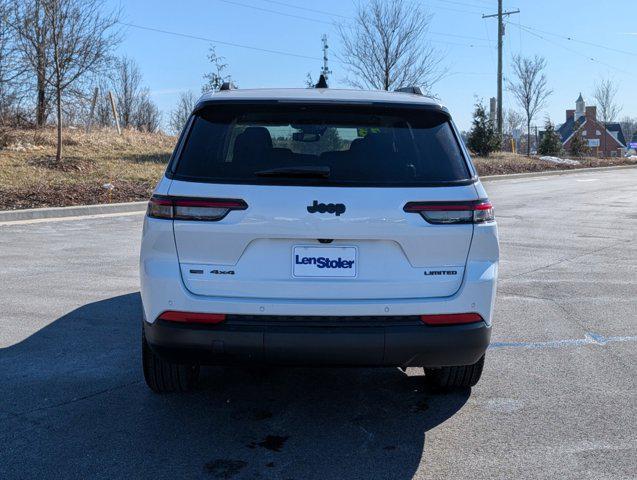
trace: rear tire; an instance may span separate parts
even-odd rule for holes
[[[426,380],[437,387],[445,390],[455,388],[466,388],[475,386],[480,379],[485,361],[484,354],[475,364],[459,366],[455,366],[435,368],[424,368]]]
[[[199,364],[178,364],[170,362],[158,356],[150,347],[142,329],[142,358],[144,378],[148,387],[155,393],[185,392],[193,389],[197,382],[199,375]]]

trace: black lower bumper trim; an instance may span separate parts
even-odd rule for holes
[[[483,322],[461,325],[432,327],[424,325],[414,317],[290,317],[288,322],[284,317],[232,316],[225,323],[213,326],[177,324],[160,320],[152,324],[144,322],[145,336],[153,351],[173,361],[195,361],[206,364],[224,365],[241,364],[327,365],[338,366],[423,366],[430,367],[474,364],[485,352],[490,340],[491,328]]]

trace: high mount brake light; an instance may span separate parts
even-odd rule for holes
[[[483,318],[477,313],[459,313],[455,314],[445,314],[423,315],[420,316],[421,321],[426,324],[433,326],[454,325],[474,323],[483,321]]]
[[[463,202],[410,202],[405,205],[403,211],[410,213],[418,213],[428,222],[432,224],[452,224],[481,223],[493,221],[495,219],[492,205],[486,198],[482,200]]]
[[[192,198],[161,196],[154,195],[149,202],[147,211],[147,215],[153,218],[181,220],[217,221],[223,219],[231,210],[245,210],[248,206],[245,201],[238,199],[220,199]]]
[[[224,322],[226,319],[226,314],[206,313],[173,311],[164,311],[157,319],[173,322],[184,323],[218,324]]]

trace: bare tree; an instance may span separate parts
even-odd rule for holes
[[[142,76],[138,66],[135,60],[124,56],[116,62],[115,72],[113,84],[116,98],[118,111],[122,127],[131,127],[135,121],[134,116],[141,100],[142,90]]]
[[[504,113],[504,131],[505,135],[512,137],[521,130],[525,122],[525,118],[523,114],[513,109],[507,109]]]
[[[204,77],[207,81],[202,88],[202,93],[213,91],[218,91],[225,82],[232,82],[231,75],[226,73],[229,66],[225,61],[225,57],[219,56],[216,54],[216,50],[214,46],[210,46],[208,55],[208,59],[212,65],[213,70],[209,73],[205,74]]]
[[[62,152],[62,106],[63,94],[87,73],[96,71],[107,63],[110,51],[119,42],[119,35],[114,30],[117,20],[117,14],[103,14],[101,0],[43,0],[46,27],[49,33],[53,74],[49,81],[55,92],[57,127],[57,138],[56,161],[60,161]]]
[[[633,137],[637,131],[637,118],[625,116],[620,120],[620,124],[626,141],[626,147],[630,143]]]
[[[430,93],[434,85],[444,77],[447,72],[442,65],[442,56],[427,40],[427,32],[432,16],[424,11],[418,4],[401,0],[394,0],[390,2],[383,0],[371,0],[369,4],[358,4],[355,18],[352,23],[338,25],[342,48],[341,60],[352,77],[347,79],[348,83],[358,88],[369,88],[387,90],[413,85],[419,85]]]
[[[15,112],[22,88],[21,87],[24,71],[24,67],[19,63],[18,53],[13,30],[10,23],[10,6],[8,0],[0,0],[0,125],[8,121],[10,116],[15,116]]]
[[[616,84],[610,79],[603,79],[595,84],[593,96],[597,104],[599,118],[606,128],[606,124],[610,122],[614,122],[617,117],[622,110],[621,106],[617,104],[616,99],[618,88]],[[602,135],[602,151],[605,156],[606,150],[606,136]]]
[[[194,93],[189,90],[184,92],[180,92],[177,103],[177,105],[170,115],[169,124],[170,131],[177,135],[181,131],[189,118],[195,105],[196,99]]]
[[[621,106],[616,103],[616,98],[618,87],[612,79],[605,79],[595,83],[593,96],[597,104],[599,118],[605,123],[610,122],[614,122],[622,110]]]
[[[46,121],[50,104],[50,92],[49,83],[52,73],[49,45],[49,30],[44,8],[46,0],[22,0],[12,2],[13,7],[10,19],[11,26],[16,35],[16,46],[19,51],[22,64],[32,73],[31,78],[35,80],[36,108],[35,122],[38,127],[42,126]]]
[[[513,151],[517,151],[519,147],[519,140],[523,132],[523,127],[525,123],[525,117],[523,114],[516,110],[510,108],[504,111],[503,120],[503,146],[506,147],[508,142],[513,142],[516,147],[511,146]]]
[[[518,103],[525,113],[526,118],[527,136],[527,156],[530,156],[531,140],[531,122],[536,115],[545,105],[548,98],[552,93],[552,90],[548,89],[546,78],[544,71],[546,64],[545,59],[536,55],[535,57],[524,57],[517,55],[513,57],[513,80],[507,80],[508,89],[512,92]]]
[[[161,121],[161,116],[158,107],[150,98],[148,89],[144,89],[140,94],[134,117],[134,125],[138,130],[153,133],[157,132],[159,129]]]

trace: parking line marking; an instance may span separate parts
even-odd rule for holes
[[[538,342],[492,342],[488,349],[507,348],[545,349],[550,348],[561,348],[574,346],[591,345],[598,345],[602,346],[614,342],[632,342],[637,341],[637,336],[618,336],[604,337],[603,335],[592,332],[587,332],[584,338],[576,339],[566,339]]]

